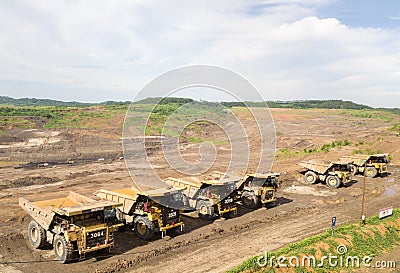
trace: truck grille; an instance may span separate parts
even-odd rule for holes
[[[89,232],[86,233],[86,247],[93,247],[106,244],[106,234],[107,232],[105,228],[104,230],[100,230]]]
[[[233,197],[229,196],[227,197],[220,202],[221,208],[222,209],[232,208],[236,206],[234,206],[234,201]]]
[[[164,226],[166,224],[170,224],[179,222],[179,218],[180,214],[179,215],[179,210],[172,208],[164,208],[162,214]]]
[[[272,199],[274,195],[272,190],[268,191],[267,191],[265,195],[265,199],[268,200]]]

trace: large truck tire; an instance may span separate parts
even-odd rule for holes
[[[326,185],[330,188],[338,188],[340,186],[341,182],[339,178],[340,177],[338,177],[334,175],[329,175],[328,177],[327,175],[326,181]]]
[[[62,263],[66,263],[71,262],[74,258],[74,247],[72,243],[68,242],[67,241],[64,236],[60,235],[56,235],[54,239],[53,246],[56,259]]]
[[[244,207],[252,209],[256,208],[260,206],[260,203],[258,197],[253,193],[252,193],[245,191],[242,195],[241,200]]]
[[[366,170],[366,176],[369,177],[373,178],[376,177],[378,172],[376,168],[374,167],[367,167]]]
[[[304,182],[308,184],[313,184],[317,182],[318,177],[316,173],[312,171],[307,171],[304,175]]]
[[[30,243],[34,248],[38,249],[42,248],[47,244],[46,231],[46,230],[39,225],[36,221],[31,221],[28,226],[28,238]]]
[[[200,218],[204,220],[210,220],[213,218],[214,212],[214,208],[212,207],[210,202],[206,200],[201,200],[197,202],[196,209]]]
[[[148,219],[148,217],[144,216],[137,216],[134,220],[134,229],[136,236],[140,238],[140,239],[147,240],[151,239],[153,237],[155,230],[155,226],[153,222]]]

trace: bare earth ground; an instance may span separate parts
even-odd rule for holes
[[[400,207],[400,150],[400,138],[389,129],[394,121],[359,118],[342,114],[337,110],[306,110],[272,109],[277,131],[277,148],[287,148],[301,151],[305,148],[319,147],[335,140],[350,140],[353,145],[334,149],[327,153],[321,152],[310,154],[284,154],[275,159],[273,170],[282,173],[278,193],[279,199],[275,207],[250,210],[239,207],[238,216],[229,220],[220,219],[210,222],[200,220],[194,215],[183,216],[187,232],[179,236],[162,239],[156,238],[150,242],[138,240],[130,230],[119,232],[116,239],[116,247],[110,256],[97,258],[89,257],[85,261],[64,265],[54,261],[53,249],[35,250],[29,247],[26,240],[26,229],[30,219],[18,206],[18,198],[22,196],[30,201],[65,196],[70,190],[91,196],[96,189],[103,188],[113,189],[132,185],[132,181],[122,160],[117,159],[121,154],[120,140],[114,127],[112,133],[107,131],[63,130],[48,131],[38,130],[18,132],[19,139],[3,139],[0,145],[0,157],[3,161],[0,174],[0,272],[192,272],[223,272],[250,257],[268,251],[275,250],[289,243],[329,229],[332,216],[336,216],[338,225],[358,221],[360,217],[363,178],[355,175],[354,182],[333,191],[320,184],[309,186],[302,183],[297,162],[309,158],[336,159],[339,155],[350,154],[356,149],[380,150],[393,156],[390,176],[366,180],[366,216],[376,214],[380,208],[389,206]],[[161,153],[155,151],[151,160],[157,163],[159,174],[165,177],[174,174],[161,158]],[[30,168],[14,169],[12,162],[24,161],[49,162],[49,167],[40,168],[34,163]],[[198,145],[187,143],[183,154],[191,158],[198,156]],[[226,149],[218,149],[223,161],[213,166],[218,170],[224,171],[223,159],[227,157]],[[62,164],[69,156],[76,162],[72,165]],[[398,253],[397,247],[392,253]]]

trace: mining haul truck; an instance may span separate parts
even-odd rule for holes
[[[326,183],[329,188],[337,188],[343,184],[351,181],[350,168],[350,164],[353,162],[328,162],[330,163],[322,162],[306,161],[302,161],[297,164],[307,170],[301,171],[304,175],[304,182],[308,184],[314,184],[319,180]]]
[[[107,201],[97,201],[87,197],[71,192],[68,197],[41,201],[31,202],[21,197],[18,204],[34,219],[28,224],[28,239],[30,244],[35,248],[39,249],[44,247],[49,243],[53,245],[55,255],[58,261],[64,263],[78,259],[83,259],[87,253],[103,250],[110,251],[114,244],[113,233],[121,225],[116,222],[115,213],[115,208],[121,204]]]
[[[368,177],[375,177],[379,174],[380,176],[384,176],[388,174],[388,154],[375,154],[371,155],[360,155],[342,156],[341,159],[350,161],[354,162],[350,165],[352,174],[355,175],[359,173],[364,173],[365,168],[367,178]]]
[[[237,192],[240,197],[243,206],[250,208],[256,208],[265,205],[273,204],[276,200],[275,193],[278,186],[276,180],[280,174],[278,173],[269,173],[267,174],[253,173],[251,174],[247,174],[242,178],[237,186]]]
[[[272,204],[276,201],[275,192],[278,187],[277,183],[277,179],[281,173],[248,173],[241,177],[220,172],[214,172],[209,175],[214,179],[230,179],[236,182],[236,189],[235,200],[240,202],[244,207],[253,209],[261,206],[266,205]]]
[[[163,188],[155,190],[143,191],[132,188],[124,188],[113,190],[107,190],[101,189],[94,194],[103,199],[122,203],[121,207],[117,209],[117,217],[126,224],[133,225],[133,230],[139,239],[148,240],[153,237],[154,233],[161,232],[161,238],[166,235],[167,230],[182,232],[184,227],[184,223],[181,219],[180,210],[185,207],[184,196],[181,191],[173,189]]]
[[[204,180],[193,177],[187,177],[178,179],[172,178],[168,178],[164,180],[167,184],[183,191],[188,200],[189,206],[197,211],[198,214],[201,219],[208,220],[221,216],[228,217],[235,215],[237,210],[234,197],[236,187],[235,182],[229,179],[211,180]]]

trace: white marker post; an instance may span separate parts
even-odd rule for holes
[[[332,236],[334,236],[334,230],[336,223],[336,216],[335,216],[333,217],[332,218]]]

